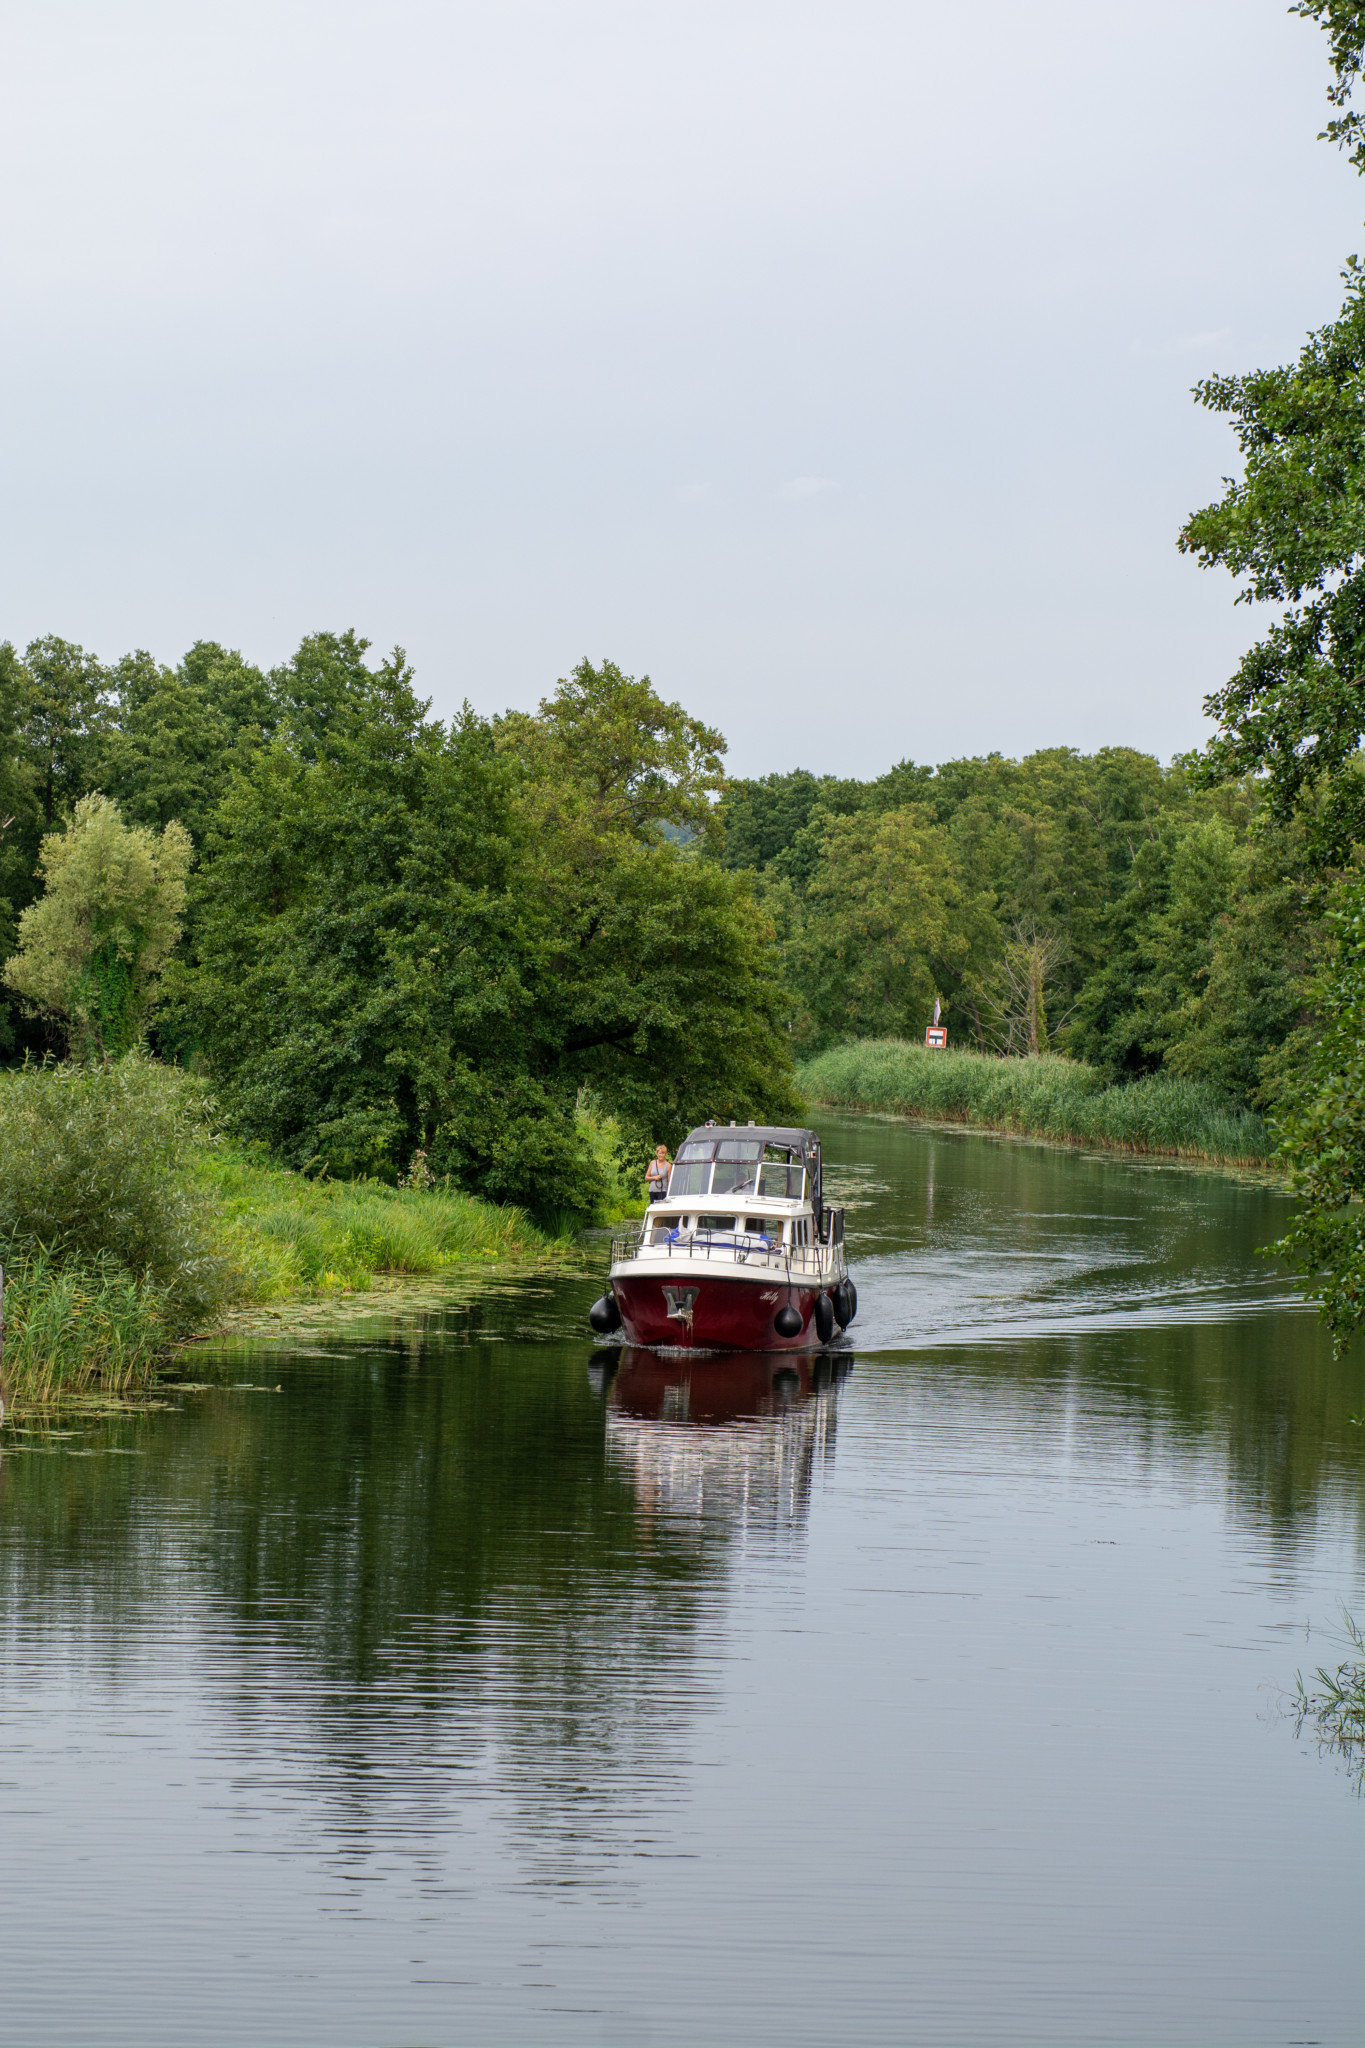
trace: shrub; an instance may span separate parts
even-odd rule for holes
[[[118,1061],[90,1067],[49,1063],[0,1075],[0,1247],[11,1257],[39,1252],[108,1274],[115,1269],[158,1288],[168,1317],[188,1325],[220,1299],[228,1280],[227,1265],[215,1247],[209,1207],[187,1172],[197,1146],[207,1136],[205,1095],[189,1077],[137,1051]]]

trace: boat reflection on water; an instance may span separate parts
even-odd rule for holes
[[[588,1370],[606,1395],[606,1446],[608,1466],[632,1485],[643,1521],[682,1542],[764,1531],[779,1535],[800,1529],[806,1520],[814,1474],[833,1459],[837,1387],[852,1369],[851,1360],[793,1353],[672,1353],[625,1346],[596,1352]]]

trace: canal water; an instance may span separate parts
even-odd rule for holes
[[[1356,2044],[1362,2039],[1365,1812],[1353,1775],[1284,1709],[1297,1670],[1338,1659],[1343,1609],[1363,1613],[1361,1356],[1336,1365],[1314,1319],[1257,1248],[1281,1229],[1287,1204],[1265,1183],[869,1119],[826,1120],[831,1177],[849,1197],[860,1314],[845,1351],[814,1370],[781,1358],[680,1361],[594,1349],[583,1318],[601,1280],[538,1281],[422,1320],[193,1362],[208,1387],[159,1412],[5,1437],[0,1482],[0,2040],[26,2048],[228,2044],[646,2044],[725,2048],[732,2044]]]

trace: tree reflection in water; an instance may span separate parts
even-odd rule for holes
[[[585,1376],[583,1345],[469,1342],[393,1343],[323,1361],[268,1361],[286,1390],[198,1395],[183,1414],[99,1422],[86,1436],[6,1459],[0,1496],[0,1652],[11,1675],[75,1662],[93,1684],[135,1707],[149,1642],[177,1633],[193,1659],[199,1710],[220,1722],[209,1744],[239,1759],[238,1787],[253,1805],[266,1798],[349,1868],[380,1842],[438,1873],[437,1842],[495,1812],[543,1879],[622,1869],[621,1845],[647,1837],[715,1697],[714,1670],[724,1651],[729,1577],[721,1543],[681,1547],[640,1513],[634,1476],[606,1451],[604,1409]]]

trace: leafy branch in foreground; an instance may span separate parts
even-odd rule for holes
[[[1365,70],[1365,7],[1356,0],[1295,0],[1288,12],[1318,23],[1328,34],[1334,80],[1326,92],[1330,106],[1345,110],[1332,118],[1319,138],[1335,142],[1359,171],[1365,172],[1365,126],[1361,114],[1349,107],[1353,90]]]
[[[1220,725],[1196,772],[1206,784],[1263,775],[1271,814],[1286,821],[1313,795],[1310,817],[1319,863],[1339,866],[1365,834],[1365,777],[1358,773],[1365,723],[1365,269],[1352,257],[1344,273],[1348,297],[1337,321],[1310,335],[1294,365],[1237,376],[1213,376],[1194,387],[1200,404],[1229,418],[1245,462],[1243,478],[1229,482],[1221,500],[1192,514],[1178,538],[1181,550],[1244,579],[1238,602],[1280,602],[1288,607],[1204,708]]]
[[[1319,992],[1324,1021],[1307,1072],[1289,1086],[1281,1115],[1282,1149],[1300,1205],[1289,1232],[1272,1249],[1305,1275],[1340,1353],[1365,1317],[1365,880],[1346,886],[1338,908],[1328,914],[1338,933],[1337,960]]]

